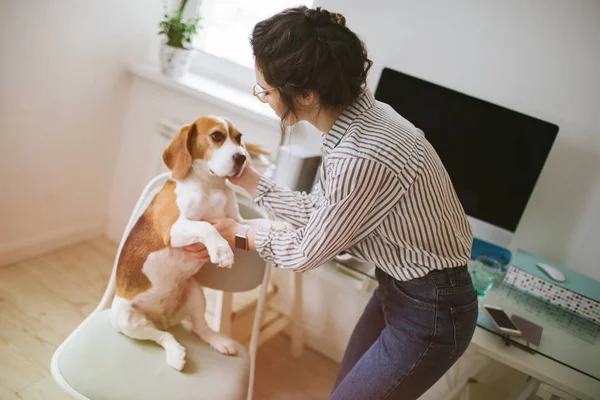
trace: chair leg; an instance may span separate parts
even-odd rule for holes
[[[256,311],[253,323],[252,332],[249,346],[250,366],[249,385],[248,389],[247,400],[253,400],[254,383],[256,364],[256,354],[261,331],[261,323],[264,312],[269,283],[272,264],[266,263],[263,279],[259,292],[259,296],[257,300],[257,304]]]
[[[213,324],[213,329],[216,331],[228,336],[231,334],[232,312],[232,307],[233,293],[229,292],[217,291],[217,296],[216,300]]]
[[[302,354],[304,347],[303,313],[303,277],[302,273],[292,272],[292,281],[294,289],[293,304],[293,308],[291,318],[292,327],[291,340],[291,353],[293,357],[298,357]]]

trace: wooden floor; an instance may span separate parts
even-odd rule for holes
[[[56,385],[50,375],[49,364],[54,350],[95,307],[102,295],[108,280],[117,247],[104,237],[25,261],[0,268],[0,400],[25,399],[40,399],[59,400],[68,399]],[[262,400],[326,399],[331,389],[337,370],[337,364],[308,350],[299,358],[292,358],[289,349],[289,342],[286,336],[279,335],[264,344],[258,351],[255,399]]]

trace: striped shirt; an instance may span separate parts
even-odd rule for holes
[[[262,258],[282,268],[306,271],[319,266],[342,253],[349,254],[362,261],[372,263],[398,280],[408,280],[423,276],[432,270],[465,265],[469,258],[473,239],[471,228],[448,175],[438,156],[421,131],[386,104],[376,101],[370,91],[366,90],[352,105],[345,109],[328,133],[323,136],[322,157],[318,183],[310,194],[295,192],[278,186],[267,178],[261,177],[254,201],[293,225],[294,229],[283,231],[258,230],[255,240],[256,248]]]

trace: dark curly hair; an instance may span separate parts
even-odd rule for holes
[[[319,96],[321,108],[331,109],[344,108],[353,103],[364,89],[368,72],[372,64],[363,43],[356,34],[346,27],[344,17],[340,14],[330,12],[320,8],[312,9],[303,6],[287,9],[255,25],[250,40],[256,62],[269,85],[278,89],[285,107],[282,120],[295,111],[294,99],[311,91]]]

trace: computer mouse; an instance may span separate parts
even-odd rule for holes
[[[547,264],[541,263],[537,263],[537,267],[547,274],[550,278],[558,282],[564,282],[566,279],[563,273],[559,271],[556,267]]]

